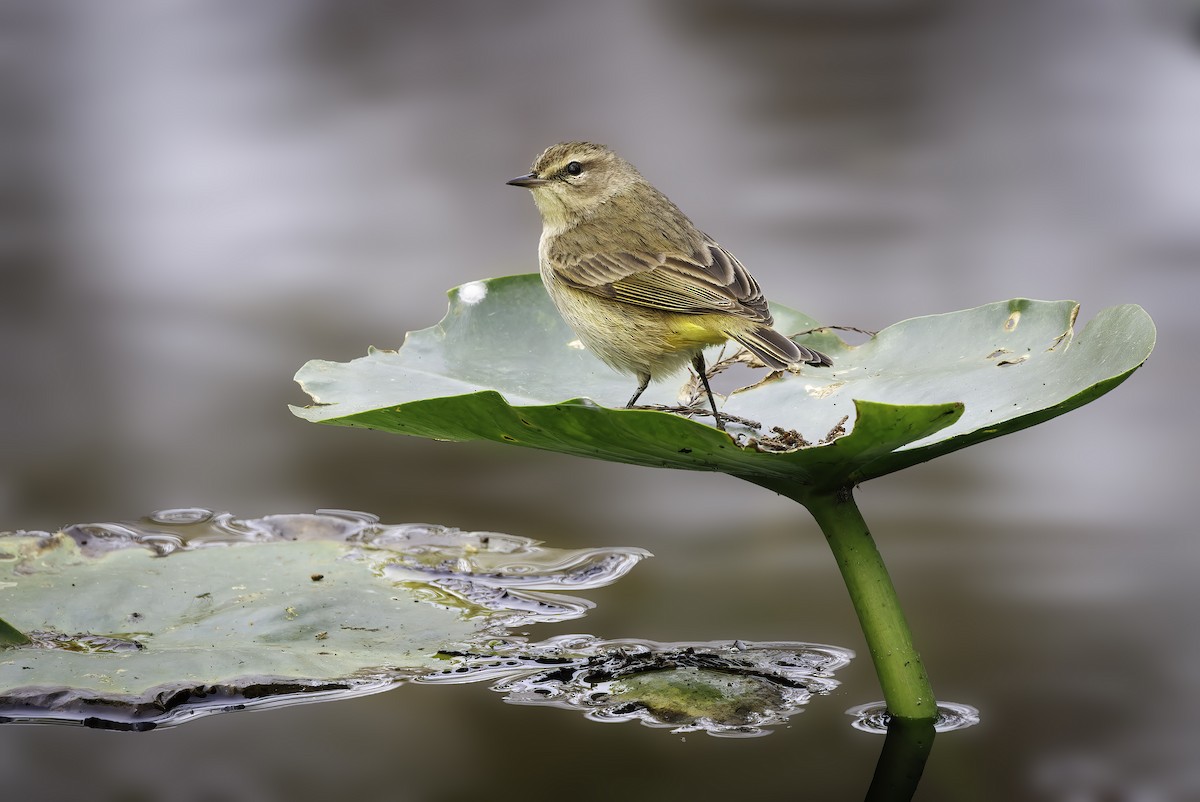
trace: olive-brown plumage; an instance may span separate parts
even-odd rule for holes
[[[604,146],[582,141],[553,145],[537,158],[530,173],[507,183],[530,189],[543,220],[539,257],[541,277],[557,309],[586,346],[613,368],[636,375],[640,384],[627,406],[633,406],[652,378],[670,374],[690,362],[699,373],[719,428],[724,428],[707,380],[702,349],[734,339],[773,370],[797,364],[832,365],[828,356],[798,345],[773,329],[767,302],[756,281],[734,256],[697,228],[674,204],[641,176],[637,169]]]

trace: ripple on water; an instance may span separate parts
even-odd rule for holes
[[[947,732],[972,727],[980,722],[980,715],[977,709],[969,705],[959,703],[938,701],[938,715],[934,725],[935,732]],[[881,701],[856,706],[846,711],[847,715],[853,717],[852,727],[866,732],[886,735],[891,718],[886,709],[886,703]]]

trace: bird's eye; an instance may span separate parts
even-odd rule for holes
[[[566,167],[566,172],[573,176],[577,176],[581,174],[583,170],[582,165],[576,161],[570,161]]]

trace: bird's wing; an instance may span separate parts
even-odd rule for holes
[[[705,238],[693,255],[620,252],[588,254],[555,270],[557,277],[571,287],[603,297],[635,305],[683,314],[727,313],[769,325],[771,320],[766,301],[757,283],[735,257],[709,238]]]

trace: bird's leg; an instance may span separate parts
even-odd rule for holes
[[[724,431],[725,429],[721,416],[717,409],[716,403],[708,381],[705,362],[702,350],[694,358],[692,363],[697,372],[708,399],[713,412],[717,428]]]
[[[645,390],[646,390],[651,379],[650,373],[638,373],[639,385],[627,404],[625,408],[633,408],[635,404]]]

